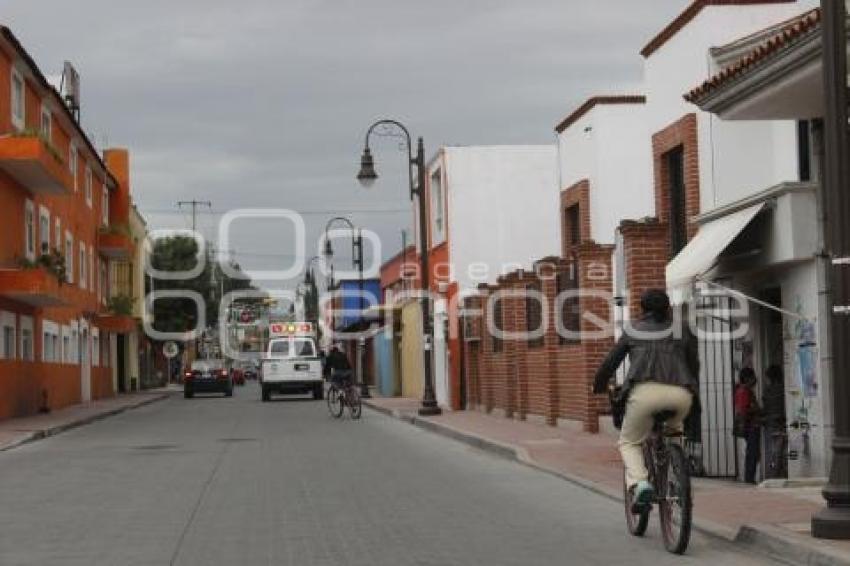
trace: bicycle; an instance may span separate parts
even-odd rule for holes
[[[688,460],[681,444],[683,432],[670,430],[666,426],[666,422],[675,414],[670,411],[662,411],[654,416],[655,420],[652,431],[643,446],[644,457],[649,474],[649,482],[654,486],[655,498],[651,503],[642,505],[634,501],[633,496],[624,482],[625,513],[628,531],[635,536],[643,536],[647,528],[651,511],[654,504],[659,505],[659,516],[665,548],[670,552],[676,554],[683,554],[687,548],[690,537],[693,505]]]
[[[334,374],[327,395],[327,403],[330,414],[335,418],[341,418],[346,406],[348,407],[352,419],[360,419],[362,412],[362,405],[359,391],[349,376],[345,375],[338,376]],[[351,373],[349,372],[339,372],[342,373]]]

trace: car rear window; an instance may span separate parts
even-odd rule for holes
[[[289,346],[289,340],[281,340],[279,341],[272,342],[271,347],[271,353],[277,355],[288,356],[290,351]]]
[[[315,350],[313,340],[297,339],[295,341],[295,348],[296,356],[301,357],[315,357]]]

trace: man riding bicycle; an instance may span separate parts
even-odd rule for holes
[[[628,354],[631,366],[620,394],[627,397],[618,445],[626,471],[626,484],[637,504],[646,505],[653,501],[655,494],[644,459],[642,444],[652,430],[656,415],[665,411],[673,414],[666,424],[670,430],[681,430],[698,390],[699,361],[696,341],[687,328],[682,328],[681,337],[677,338],[673,323],[669,296],[662,290],[648,290],[641,298],[642,317],[624,331],[623,335],[604,360],[595,377],[593,391],[598,394],[606,392],[612,376]]]

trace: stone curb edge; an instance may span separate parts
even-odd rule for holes
[[[790,536],[770,525],[746,525],[737,530],[706,519],[695,519],[693,523],[694,529],[706,535],[725,541],[748,546],[757,551],[790,564],[817,566],[850,566],[850,560],[845,559],[836,552],[831,552],[803,539]],[[622,502],[622,495],[619,491],[581,477],[548,467],[534,461],[522,447],[510,445],[455,429],[455,428],[397,410],[379,406],[364,399],[363,404],[375,411],[408,423],[433,433],[441,435],[504,458],[515,461],[529,467],[567,481],[592,492],[617,502]]]
[[[0,452],[12,450],[26,444],[60,434],[69,430],[90,424],[124,412],[142,407],[165,399],[172,395],[172,393],[160,393],[148,397],[138,402],[107,410],[106,411],[44,429],[36,430],[21,438],[4,445],[0,446]]]

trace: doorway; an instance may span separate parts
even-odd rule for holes
[[[87,327],[83,327],[80,333],[80,342],[79,349],[81,373],[81,401],[86,402],[91,401],[91,355],[90,357],[91,348],[89,331]]]
[[[762,432],[762,465],[759,472],[764,479],[787,479],[787,430],[785,424],[785,382],[783,376],[783,369],[785,362],[785,351],[783,315],[777,309],[761,308],[759,340],[760,344],[759,390],[764,420]],[[778,309],[782,308],[782,295],[780,287],[772,287],[762,291],[760,299]]]
[[[121,334],[117,334],[116,338],[117,344],[117,355],[116,366],[118,393],[127,393],[126,367],[125,352],[126,335]]]

